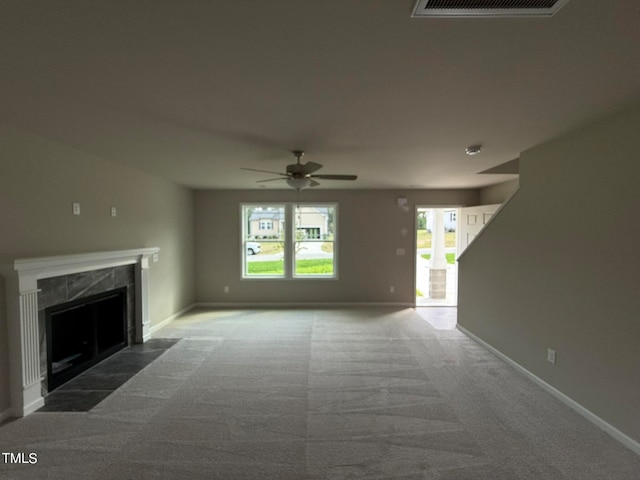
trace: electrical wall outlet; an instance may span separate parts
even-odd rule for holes
[[[228,294],[230,290],[229,286],[225,286],[224,289],[224,293],[227,294]]]
[[[550,348],[548,348],[547,353],[547,361],[552,364],[556,364],[556,351]]]
[[[116,217],[117,215],[117,210],[115,206],[114,206],[110,208],[110,213],[111,217]]]
[[[73,215],[80,215],[81,212],[80,207],[80,203],[78,202],[73,202],[72,205],[72,211]]]
[[[395,287],[394,286],[390,286],[389,288],[389,292],[392,293],[396,292],[395,291]]]

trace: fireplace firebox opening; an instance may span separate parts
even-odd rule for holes
[[[116,352],[127,346],[127,286],[53,306],[45,309],[47,356],[47,386],[49,392]]]

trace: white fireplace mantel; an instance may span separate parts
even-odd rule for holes
[[[5,279],[9,344],[10,380],[12,413],[16,416],[25,416],[44,405],[41,389],[40,358],[40,335],[38,323],[38,291],[37,282],[41,279],[127,265],[135,265],[136,284],[135,295],[136,311],[135,318],[136,342],[142,343],[150,337],[149,298],[149,274],[150,260],[159,253],[159,247],[137,249],[13,260],[0,266],[0,272]]]

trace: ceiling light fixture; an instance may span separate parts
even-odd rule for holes
[[[287,179],[287,183],[292,187],[299,190],[308,187],[311,183],[311,179],[307,177],[291,177]]]
[[[473,145],[466,148],[465,151],[466,154],[471,156],[479,154],[481,151],[482,145]]]

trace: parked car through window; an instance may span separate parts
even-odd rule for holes
[[[253,255],[257,254],[261,252],[261,247],[260,243],[256,242],[246,242],[246,251],[247,255]]]

